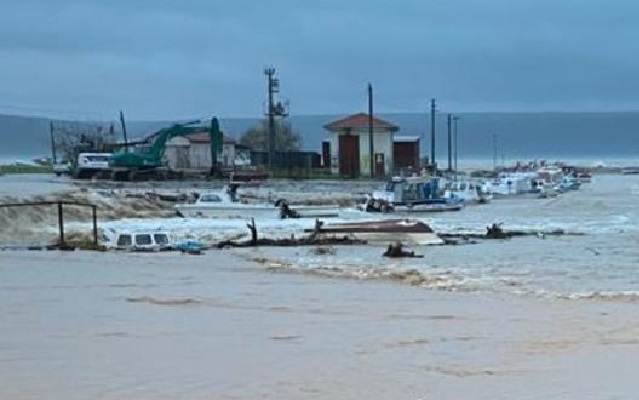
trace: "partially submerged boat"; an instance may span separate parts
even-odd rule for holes
[[[359,210],[370,212],[422,213],[431,212],[458,211],[464,207],[464,203],[458,198],[449,198],[441,197],[439,192],[440,182],[441,178],[422,176],[414,177],[395,177],[388,181],[383,189],[375,192],[366,199],[364,203],[358,206]]]
[[[412,219],[384,219],[386,220],[357,222],[330,223],[321,225],[318,229],[309,229],[304,232],[314,232],[320,235],[349,235],[361,240],[365,240],[370,244],[387,245],[398,241],[406,244],[419,245],[441,245],[445,243],[428,225],[418,220]]]
[[[241,200],[237,194],[238,184],[232,184],[219,191],[209,191],[202,193],[194,203],[177,204],[175,207],[179,216],[184,217],[227,218],[254,218],[258,219],[289,218],[324,218],[337,217],[339,213],[339,207],[335,205],[301,205],[291,206],[283,199],[277,200],[274,204],[266,203],[260,203],[254,204]]]
[[[581,184],[580,179],[572,175],[565,175],[558,184],[557,189],[560,192],[564,192],[572,190],[576,190],[580,188]]]
[[[592,181],[592,175],[590,172],[584,171],[586,172],[581,172],[577,174],[577,177],[580,183],[591,183]]]
[[[457,199],[467,204],[485,204],[490,202],[493,198],[493,196],[489,185],[482,182],[476,182],[468,180],[452,180],[445,183],[444,198],[451,199]]]

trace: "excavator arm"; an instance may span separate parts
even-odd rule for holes
[[[156,133],[154,142],[150,148],[144,153],[122,153],[114,155],[110,162],[110,166],[124,172],[128,170],[153,169],[158,168],[163,166],[163,157],[166,147],[166,143],[174,137],[185,136],[203,131],[200,120],[179,124],[175,124],[169,127],[162,129]],[[217,176],[219,171],[217,159],[218,152],[221,146],[222,136],[217,118],[213,117],[209,129],[211,158],[212,164],[210,172],[212,176]]]

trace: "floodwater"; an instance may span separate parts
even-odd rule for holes
[[[0,252],[0,399],[256,399],[497,399],[635,399],[638,388],[635,365],[639,355],[639,271],[639,207],[639,178],[631,176],[596,176],[592,183],[552,200],[504,200],[425,218],[438,232],[482,231],[493,222],[503,222],[506,229],[561,229],[581,236],[531,237],[471,245],[411,248],[424,259],[391,260],[382,258],[383,247],[335,247],[332,254],[318,256],[310,248],[213,250],[204,255],[61,252]],[[157,220],[123,220],[103,223],[104,227],[161,227],[176,231],[225,237],[247,231],[243,221],[165,219]],[[295,235],[313,221],[257,221],[267,235]]]
[[[582,189],[548,199],[513,199],[495,200],[489,205],[469,206],[459,212],[423,214],[421,218],[438,232],[455,233],[484,233],[487,226],[495,222],[502,223],[504,228],[539,232],[561,230],[571,235],[561,236],[534,236],[503,241],[485,241],[475,245],[411,248],[416,253],[424,255],[423,259],[388,260],[380,257],[383,250],[377,247],[365,246],[334,249],[334,255],[317,256],[305,250],[266,248],[253,258],[264,258],[285,268],[313,274],[338,275],[354,278],[381,278],[414,270],[418,272],[421,286],[439,290],[500,292],[554,298],[596,298],[626,301],[639,301],[639,206],[639,176],[596,176],[592,183],[582,185]],[[102,224],[104,228],[123,229],[141,228],[160,229],[215,240],[236,238],[248,233],[243,219],[218,220],[169,218],[160,220],[125,219]],[[314,220],[256,221],[262,237],[287,237],[303,234],[303,229],[313,228]]]
[[[270,399],[487,399],[504,398],[531,399],[636,399],[637,388],[635,363],[639,354],[639,310],[634,303],[548,300],[491,293],[452,293],[383,282],[314,277],[242,262],[253,250],[238,252],[220,250],[197,256],[158,254],[31,252],[7,252],[0,255],[0,398],[21,399]]]

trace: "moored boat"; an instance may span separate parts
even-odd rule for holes
[[[624,175],[639,175],[639,168],[625,168],[621,170],[621,174]]]
[[[467,204],[484,204],[490,202],[493,198],[490,186],[481,182],[468,181],[464,180],[454,180],[446,183],[445,185],[444,198],[449,199],[457,199]]]
[[[449,198],[441,197],[439,193],[439,183],[441,178],[422,176],[416,177],[395,177],[388,181],[383,189],[375,192],[367,198],[365,202],[357,207],[361,210],[369,212],[421,213],[434,212],[457,211],[461,210],[464,206],[464,202],[457,198]]]
[[[258,219],[289,218],[327,218],[339,216],[339,207],[335,205],[305,205],[291,206],[283,199],[278,200],[272,204],[268,203],[261,203],[253,204],[240,200],[236,192],[238,185],[234,184],[218,191],[209,191],[202,193],[194,203],[177,204],[175,207],[179,216],[186,217],[225,218],[254,218]]]
[[[580,172],[577,177],[580,183],[590,183],[592,180],[592,175],[588,172]]]

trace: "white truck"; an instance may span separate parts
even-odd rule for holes
[[[84,178],[89,178],[97,174],[110,170],[109,163],[109,158],[114,154],[110,153],[80,153],[78,156],[73,177],[81,179]]]
[[[52,164],[52,171],[58,176],[60,176],[64,174],[69,174],[71,170],[70,162],[66,161],[59,161],[61,162],[56,162]]]

